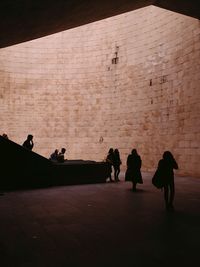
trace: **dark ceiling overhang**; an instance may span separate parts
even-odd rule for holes
[[[189,0],[191,1],[183,0],[163,0],[159,1],[151,0],[0,0],[0,48],[9,46],[23,42],[28,41],[45,36],[76,27],[123,13],[150,5],[154,5],[197,18],[200,18],[199,0]]]

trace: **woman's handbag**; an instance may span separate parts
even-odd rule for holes
[[[158,168],[155,173],[152,179],[152,183],[156,188],[161,189],[163,186],[164,188],[165,183],[164,179],[163,172]]]

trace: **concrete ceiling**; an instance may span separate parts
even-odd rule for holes
[[[0,0],[0,48],[31,40],[55,33],[79,26],[116,15],[150,5],[154,5],[197,18],[200,18],[200,13],[199,0],[162,0],[158,1],[152,0]]]

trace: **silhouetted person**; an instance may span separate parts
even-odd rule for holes
[[[114,152],[113,148],[110,148],[107,155],[106,160],[107,163],[109,163],[110,169],[110,173],[109,178],[111,182],[113,181],[112,178],[111,174],[112,172],[112,168],[114,160]]]
[[[34,145],[33,140],[33,135],[30,134],[26,137],[28,138],[24,141],[23,146],[24,147],[29,150],[33,150],[32,149]]]
[[[171,152],[169,151],[165,151],[163,154],[163,158],[159,161],[158,166],[158,170],[159,168],[162,176],[163,174],[164,186],[164,197],[166,208],[166,210],[172,210],[174,209],[173,204],[175,192],[174,177],[174,173],[173,169],[178,169],[178,165]]]
[[[114,155],[113,159],[114,175],[115,182],[116,181],[120,181],[119,179],[120,167],[121,163],[122,163],[120,158],[120,154],[118,149],[115,149],[114,152],[113,157]]]
[[[142,161],[141,158],[138,154],[136,149],[133,149],[130,155],[128,155],[127,162],[127,168],[125,176],[125,181],[131,181],[132,183],[132,190],[135,191],[136,191],[136,187],[137,183],[143,184],[143,182],[141,172]]]
[[[5,133],[3,133],[2,137],[6,139],[9,139],[7,134]]]
[[[59,160],[58,159],[58,152],[59,152],[57,148],[50,156],[50,160],[55,161]]]
[[[58,154],[57,158],[58,162],[63,163],[65,160],[64,153],[65,155],[66,149],[64,148],[62,148],[60,153]]]

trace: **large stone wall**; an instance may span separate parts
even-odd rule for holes
[[[143,171],[153,171],[164,150],[171,150],[177,159],[180,169],[177,173],[184,175],[200,176],[200,125],[199,121],[200,111],[200,93],[199,89],[200,79],[200,24],[198,20],[151,6],[148,7],[39,39],[0,50],[0,130],[7,133],[11,139],[21,144],[29,133],[33,133],[35,141],[35,151],[47,157],[56,148],[66,147],[68,151],[67,158],[103,160],[110,147],[118,148],[121,153],[124,169],[126,164],[126,157],[132,148],[136,147],[143,160]]]

